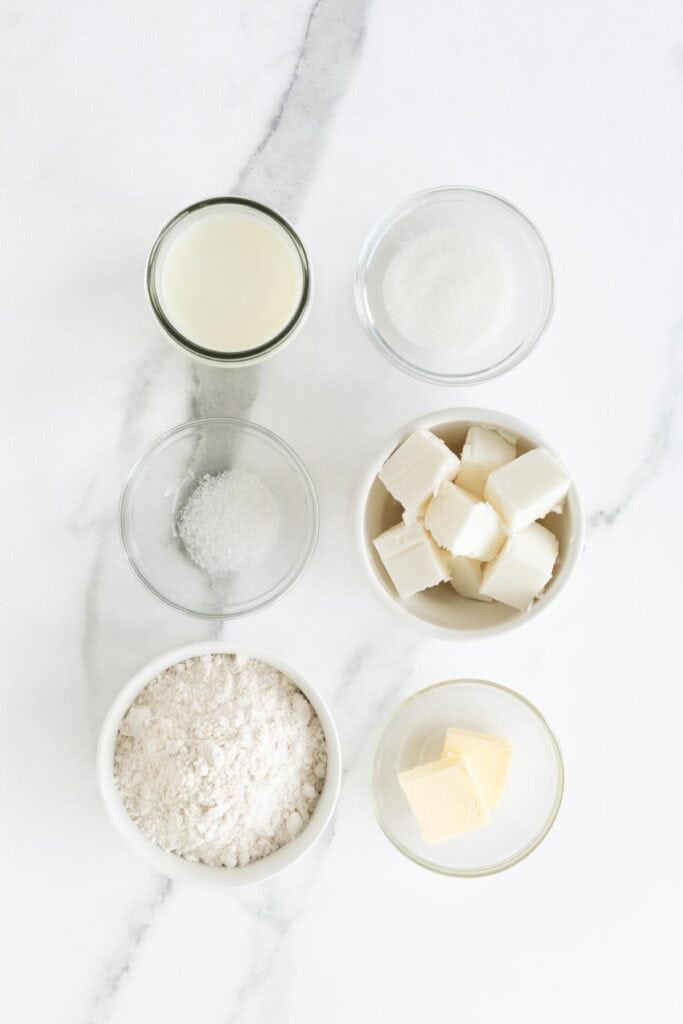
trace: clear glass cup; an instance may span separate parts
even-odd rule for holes
[[[305,248],[300,238],[290,223],[272,208],[253,200],[235,196],[210,197],[197,202],[180,211],[161,230],[153,245],[147,262],[145,282],[147,295],[155,318],[164,335],[196,360],[216,366],[242,366],[257,363],[269,357],[286,345],[301,329],[309,312],[313,285],[312,268]],[[164,260],[173,243],[191,222],[202,216],[211,208],[230,205],[245,208],[252,215],[266,220],[289,244],[301,263],[302,287],[299,303],[289,322],[273,337],[258,347],[234,352],[223,352],[203,347],[183,335],[172,322],[165,311],[162,281]]]
[[[119,514],[120,534],[125,554],[135,574],[153,594],[176,609],[207,619],[232,619],[257,611],[274,603],[294,586],[310,562],[318,538],[319,510],[313,483],[302,461],[281,438],[259,425],[233,418],[211,418],[184,423],[168,431],[150,445],[132,467],[121,496]],[[257,477],[269,489],[279,508],[279,532],[273,548],[263,560],[249,569],[210,575],[193,562],[177,532],[178,513],[201,479],[207,474],[213,476],[236,467]]]
[[[442,187],[418,193],[410,197],[376,226],[367,239],[360,254],[355,281],[355,298],[358,315],[373,344],[392,364],[418,379],[449,386],[474,384],[497,377],[522,361],[534,348],[550,321],[554,300],[554,281],[549,252],[537,229],[519,209],[503,198],[480,189],[461,187]],[[496,249],[504,269],[508,286],[504,317],[481,346],[445,346],[432,351],[418,346],[402,335],[390,318],[385,306],[383,291],[384,275],[393,257],[406,242],[436,227],[453,227],[478,235]]]

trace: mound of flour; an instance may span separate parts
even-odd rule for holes
[[[222,654],[189,659],[161,673],[140,693],[122,720],[115,749],[114,775],[126,809],[140,830],[155,844],[186,859],[216,866],[242,866],[269,854],[290,841],[305,827],[318,801],[326,773],[326,745],[322,726],[309,701],[289,679],[263,662]]]

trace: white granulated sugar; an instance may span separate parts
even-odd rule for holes
[[[189,860],[215,866],[242,866],[268,855],[287,843],[306,826],[322,792],[327,766],[325,737],[319,719],[302,691],[276,669],[260,661],[220,654],[189,659],[163,672],[144,688],[129,709],[120,726],[114,757],[114,776],[128,813],[144,835],[158,846]]]
[[[232,469],[215,476],[205,475],[183,506],[178,519],[178,532],[189,555],[195,563],[209,573],[232,572],[253,567],[262,561],[274,546],[279,532],[279,508],[271,492],[256,476],[241,469]]]
[[[485,239],[453,227],[437,227],[416,235],[399,248],[389,263],[383,281],[383,297],[387,314],[399,332],[409,341],[421,348],[436,351],[451,347],[467,347],[486,341],[498,325],[505,310],[508,294],[508,283],[506,269],[496,248]]]

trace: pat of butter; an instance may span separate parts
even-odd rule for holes
[[[480,589],[483,578],[483,565],[479,560],[460,556],[452,559],[450,564],[451,574],[450,584],[458,594],[465,598],[481,601],[491,602],[492,598],[481,594]]]
[[[499,805],[505,788],[513,748],[507,739],[458,728],[448,728],[441,757],[446,758],[459,754],[464,758],[488,808],[493,809]]]
[[[481,501],[457,485],[448,481],[443,483],[429,505],[425,517],[425,525],[439,545],[445,548],[454,556],[464,556],[485,561],[492,559],[504,543],[505,535],[497,513],[490,505]]]
[[[453,480],[458,472],[461,462],[442,440],[428,430],[419,430],[408,437],[385,462],[379,474],[379,478],[390,493],[409,512],[417,513],[422,511],[444,480]]]
[[[541,519],[551,511],[559,511],[570,486],[570,479],[560,464],[546,449],[538,448],[528,452],[491,473],[485,487],[485,499],[495,508],[510,534],[517,533],[536,520]]]
[[[478,829],[490,823],[490,815],[481,794],[465,760],[459,755],[421,765],[399,774],[398,779],[417,822],[424,840],[429,846]]]
[[[553,568],[557,559],[559,546],[557,539],[553,533],[538,523],[533,523],[507,540],[497,557],[485,567],[480,593],[519,610],[526,610],[540,594],[552,576]]]
[[[458,475],[458,485],[480,498],[484,497],[485,486],[491,472],[514,460],[516,456],[516,444],[502,436],[499,432],[491,428],[474,425],[469,428],[461,455],[461,466]]]
[[[384,566],[401,598],[407,598],[417,592],[438,584],[450,578],[450,567],[447,553],[441,551],[426,531],[421,520],[413,523],[401,523],[389,529],[375,539],[374,545]]]

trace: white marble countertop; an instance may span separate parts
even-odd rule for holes
[[[8,1024],[148,1024],[154,1022],[325,1024],[458,1020],[526,1024],[673,1020],[680,967],[680,607],[675,560],[680,559],[682,324],[683,28],[676,3],[495,3],[316,0],[97,5],[75,0],[64,5],[5,4],[2,39],[2,283],[4,487],[2,742],[2,974],[0,1018]],[[93,762],[98,727],[109,702],[133,670],[166,648],[215,634],[215,629],[164,607],[142,588],[125,564],[114,525],[117,497],[129,464],[155,435],[190,416],[211,411],[243,414],[283,435],[308,464],[321,500],[321,538],[313,563],[295,590],[273,609],[222,629],[222,636],[256,642],[284,656],[319,684],[339,721],[346,768],[335,825],[315,852],[276,882],[236,894],[199,891],[154,877],[116,839],[97,800]],[[532,422],[566,458],[582,488],[590,522],[584,561],[567,594],[535,624],[494,641],[452,644],[421,638],[379,605],[351,551],[350,494],[364,462],[401,423],[436,408],[465,404],[499,408]],[[352,300],[353,266],[365,235],[377,218],[411,191],[444,183],[479,185],[511,198],[540,226],[554,257],[556,314],[540,346],[525,363],[494,383],[451,390],[414,382],[381,359],[357,323]],[[372,818],[366,774],[376,728],[401,698],[437,679],[464,675],[497,680],[523,692],[545,712],[563,747],[568,778],[564,805],[550,837],[526,862],[494,878],[459,882],[414,867],[389,845]],[[314,308],[303,335],[255,376],[201,372],[159,336],[145,303],[141,279],[147,250],[161,222],[194,198],[237,190],[272,203],[292,218],[309,246],[318,279]]]

